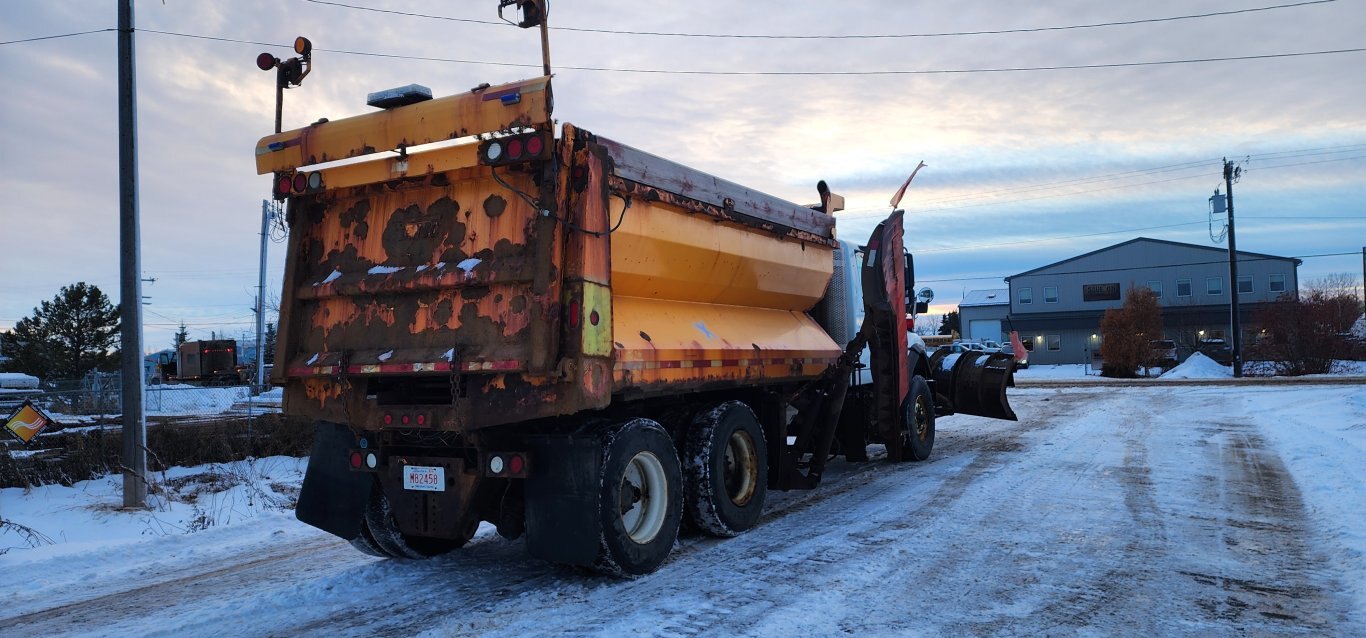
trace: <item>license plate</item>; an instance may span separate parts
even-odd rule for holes
[[[403,486],[405,490],[426,491],[434,491],[438,492],[445,491],[445,484],[444,467],[434,466],[406,466],[404,473]]]

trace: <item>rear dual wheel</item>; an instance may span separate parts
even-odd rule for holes
[[[729,401],[698,415],[691,426],[685,448],[687,480],[685,508],[690,521],[703,531],[714,536],[732,537],[753,527],[760,517],[766,498],[767,472],[766,443],[762,428],[751,409],[741,401]]]
[[[377,481],[372,490],[361,525],[360,534],[350,542],[358,550],[371,556],[413,559],[424,559],[448,553],[466,544],[477,528],[477,523],[456,539],[423,537],[405,534],[400,531],[389,502]]]
[[[603,448],[599,498],[600,550],[593,567],[603,572],[623,576],[643,575],[654,571],[668,556],[676,539],[682,516],[682,479],[678,455],[668,433],[655,421],[641,418],[610,426],[601,431]]]

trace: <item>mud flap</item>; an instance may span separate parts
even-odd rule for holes
[[[353,540],[359,535],[361,523],[375,479],[371,473],[351,471],[348,460],[349,452],[356,444],[355,438],[346,426],[319,420],[315,426],[315,435],[305,476],[296,508],[296,519],[347,540]]]
[[[526,547],[531,556],[552,562],[576,565],[592,565],[598,556],[601,531],[599,525],[599,483],[601,479],[601,441],[594,436],[546,436],[533,438],[529,441],[532,458],[531,473],[526,480]]]
[[[938,350],[931,357],[929,366],[935,382],[935,391],[946,398],[950,412],[1007,420],[1018,420],[1006,398],[1006,388],[1012,381],[1013,358],[1009,355],[998,353],[964,352],[958,354],[956,360],[946,361],[949,354],[946,350]]]

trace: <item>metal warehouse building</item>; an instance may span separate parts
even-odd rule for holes
[[[1203,341],[1227,338],[1231,323],[1231,286],[1237,284],[1245,344],[1258,329],[1249,320],[1259,307],[1284,295],[1298,295],[1298,259],[1238,251],[1238,282],[1230,282],[1227,249],[1141,237],[1007,277],[1009,308],[1001,331],[1016,330],[1031,352],[1030,361],[1037,364],[1087,363],[1104,338],[1099,328],[1104,310],[1121,307],[1124,293],[1132,287],[1146,287],[1158,294],[1166,336],[1184,348],[1183,356]],[[971,326],[965,315],[979,311],[962,308],[964,328]]]

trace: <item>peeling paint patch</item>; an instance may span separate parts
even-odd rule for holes
[[[334,281],[342,276],[342,273],[338,270],[333,270],[333,272],[326,277],[320,284],[328,284]]]
[[[382,362],[387,361],[393,356],[394,352],[392,349],[378,356],[377,359]]]
[[[482,260],[478,258],[468,258],[457,264],[457,267],[468,272],[471,271],[480,264]]]
[[[443,356],[448,362],[453,362],[455,352],[453,348],[446,351]]]
[[[404,270],[404,267],[382,266],[375,266],[369,269],[368,274],[374,275],[377,274],[392,274]]]
[[[315,353],[311,358],[306,361],[305,365],[311,365],[315,363],[320,357],[320,353]]]

